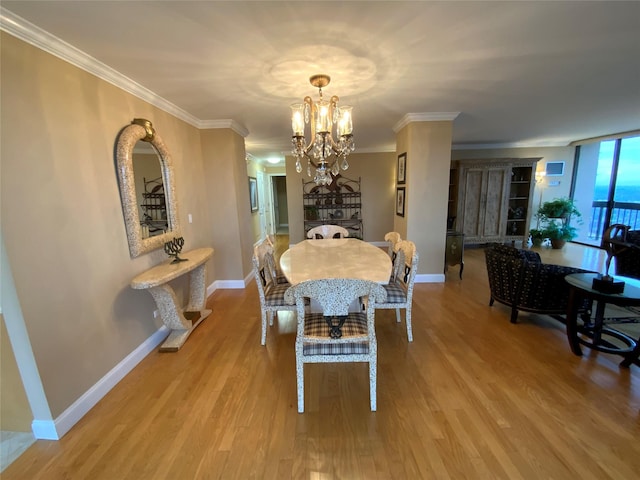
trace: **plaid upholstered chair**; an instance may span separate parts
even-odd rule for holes
[[[332,225],[329,224],[325,225],[321,225],[310,229],[307,233],[307,238],[312,239],[322,238],[324,239],[337,238],[341,238],[348,237],[349,233],[347,229],[343,227],[336,225]]]
[[[377,370],[377,341],[375,333],[374,310],[376,304],[385,300],[386,294],[382,286],[374,282],[356,279],[338,279],[310,280],[291,287],[285,294],[285,300],[289,303],[295,303],[297,315],[297,332],[295,344],[298,412],[304,413],[304,363],[365,362],[369,364],[370,407],[373,412],[377,409],[376,394]],[[349,312],[349,308],[353,301],[367,296],[366,311]],[[305,298],[315,300],[321,307],[323,313],[312,313],[305,310]]]
[[[493,305],[495,301],[511,307],[511,323],[517,323],[518,311],[524,311],[556,316],[566,314],[569,294],[569,285],[563,280],[566,275],[574,273],[584,273],[588,271],[579,268],[550,264],[543,264],[537,252],[519,249],[514,247],[500,244],[495,244],[485,249],[485,258],[490,290],[490,297],[489,306]],[[591,308],[591,302],[585,302],[578,310],[585,315]]]
[[[387,294],[387,298],[385,302],[376,304],[376,309],[392,309],[396,310],[396,319],[399,324],[401,321],[400,309],[405,309],[405,319],[408,341],[412,343],[413,339],[411,318],[412,310],[412,299],[415,277],[417,270],[419,256],[414,243],[407,240],[401,240],[396,245],[396,253],[392,268],[391,278],[388,284],[383,286]]]
[[[292,311],[296,309],[292,305],[285,303],[284,298],[285,291],[291,286],[286,280],[278,282],[278,277],[275,268],[275,261],[273,255],[273,247],[266,241],[255,246],[252,259],[255,278],[259,294],[261,310],[261,344],[266,345],[267,319],[271,327],[273,324],[273,313],[280,311]]]

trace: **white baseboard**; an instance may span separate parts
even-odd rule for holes
[[[41,420],[35,419],[32,423],[32,430],[36,439],[58,440],[65,434],[92,408],[123,378],[143,359],[160,345],[169,334],[169,330],[166,326],[162,326],[88,390],[69,407],[55,420]]]
[[[55,422],[52,420],[33,420],[31,426],[33,434],[36,439],[50,440],[59,440],[60,437],[56,429]]]
[[[216,280],[212,285],[212,293],[218,289],[241,289],[245,288],[245,284],[243,280]]]
[[[445,274],[416,274],[415,283],[443,283],[445,280]]]

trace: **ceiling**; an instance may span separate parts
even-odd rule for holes
[[[34,25],[72,46],[148,90],[196,126],[207,127],[229,120],[246,132],[246,151],[259,160],[290,153],[291,127],[289,105],[308,95],[317,98],[317,90],[308,83],[309,76],[320,72],[331,76],[331,84],[323,90],[325,96],[338,95],[342,103],[353,105],[356,152],[395,151],[395,128],[410,113],[416,118],[432,118],[443,112],[460,112],[454,121],[453,140],[455,148],[478,148],[482,146],[560,146],[578,140],[640,129],[640,2],[442,2],[420,1],[343,2],[89,1],[2,1],[2,29],[11,23]]]

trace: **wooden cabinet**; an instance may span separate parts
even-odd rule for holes
[[[458,192],[457,187],[458,175],[457,164],[453,164],[450,169],[449,180],[449,194],[448,201],[447,224],[447,229],[452,231],[455,227],[455,222],[457,214],[457,200]]]
[[[465,244],[476,244],[492,242],[527,242],[535,175],[535,165],[539,158],[463,160],[454,163],[458,174],[455,186],[457,192],[456,229],[465,235]]]
[[[304,237],[311,228],[321,225],[328,224],[340,225],[349,231],[349,237],[363,239],[362,204],[361,200],[360,179],[353,180],[338,174],[330,186],[316,185],[313,181],[307,182],[303,181]]]
[[[447,231],[446,242],[445,259],[444,272],[446,273],[449,266],[460,265],[459,276],[461,280],[464,267],[464,234],[459,232],[449,230]]]

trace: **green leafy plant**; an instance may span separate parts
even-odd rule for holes
[[[576,228],[570,225],[570,220],[576,217],[579,224],[581,215],[571,198],[564,197],[545,202],[540,206],[536,214],[540,224],[540,234],[545,239],[549,239],[553,248],[561,248],[565,241],[569,241],[576,237],[577,233]]]
[[[581,217],[581,213],[579,212],[572,199],[565,197],[557,198],[543,203],[539,208],[536,215],[541,221],[546,221],[550,219],[557,219],[559,218],[567,220],[572,217]]]
[[[562,223],[550,221],[545,227],[542,231],[543,233],[543,238],[547,238],[551,240],[560,240],[569,241],[576,237],[577,232],[575,227],[570,225]]]
[[[541,229],[535,229],[535,228],[530,230],[530,234],[531,240],[534,246],[540,246],[545,238],[546,238],[545,233],[545,231]]]

